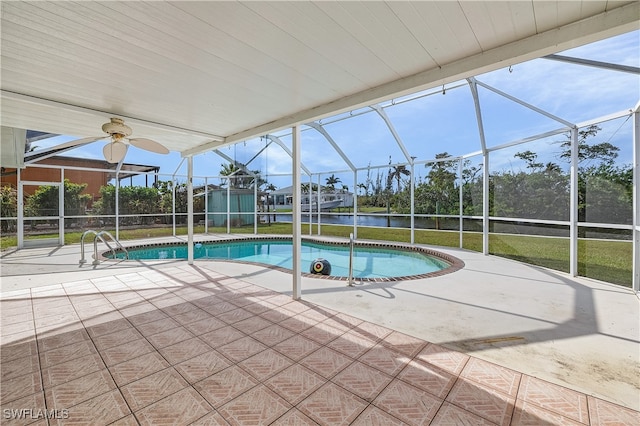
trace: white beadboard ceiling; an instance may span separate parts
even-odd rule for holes
[[[134,130],[134,137],[152,137],[174,151],[189,155],[386,99],[450,82],[639,28],[640,3],[635,1],[551,1],[291,2],[269,1],[235,2],[192,1],[161,2],[39,1],[2,1],[1,6],[1,125],[85,137],[101,135],[100,125],[113,116],[123,117]]]

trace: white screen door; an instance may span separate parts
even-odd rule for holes
[[[62,182],[20,181],[18,188],[18,248],[64,245],[64,192]]]

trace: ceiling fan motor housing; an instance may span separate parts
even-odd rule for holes
[[[107,133],[113,136],[118,135],[121,137],[127,137],[132,134],[132,130],[129,126],[125,125],[123,120],[118,118],[111,118],[109,123],[102,124],[102,130]]]

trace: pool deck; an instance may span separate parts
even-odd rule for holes
[[[2,409],[58,409],[71,420],[91,420],[96,424],[153,424],[158,417],[179,419],[181,424],[375,424],[511,424],[640,424],[640,300],[630,289],[463,250],[431,247],[465,261],[465,268],[451,274],[409,281],[357,283],[349,288],[344,282],[303,277],[301,301],[291,301],[291,274],[254,265],[216,261],[135,261],[79,265],[79,245],[1,252],[0,323],[2,385],[0,391]],[[226,235],[198,235],[196,241],[230,237]],[[146,241],[173,241],[174,237]]]

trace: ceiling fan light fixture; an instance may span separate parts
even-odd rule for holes
[[[118,133],[112,133],[111,135],[111,139],[113,143],[117,143],[116,142],[120,143],[124,143],[123,140],[126,137],[122,134]]]
[[[112,163],[119,163],[125,156],[128,149],[128,146],[124,143],[118,140],[114,140],[106,145],[103,149],[103,153],[107,162]]]

